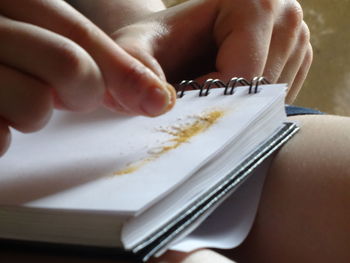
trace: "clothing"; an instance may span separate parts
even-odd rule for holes
[[[287,116],[291,116],[302,115],[324,114],[323,112],[309,108],[302,107],[290,105],[286,105],[285,109],[286,111]]]

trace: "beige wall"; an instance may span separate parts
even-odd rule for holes
[[[311,31],[311,39],[314,49],[314,62],[310,70],[309,75],[301,92],[295,104],[316,108],[323,111],[350,116],[350,0],[299,0],[304,9],[305,19],[309,26]],[[168,5],[172,5],[178,2],[182,2],[185,0],[164,0]]]
[[[305,19],[309,26],[311,31],[311,40],[314,50],[314,62],[310,70],[310,72],[304,87],[297,100],[297,104],[318,108],[326,112],[346,115],[350,116],[350,12],[350,0],[300,0],[304,10]]]

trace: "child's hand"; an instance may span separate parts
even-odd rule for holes
[[[4,152],[9,143],[9,126],[24,132],[28,132],[36,130],[43,126],[49,118],[54,105],[64,109],[82,111],[94,109],[104,101],[110,108],[134,114],[140,114],[154,116],[169,110],[174,103],[174,92],[162,79],[123,50],[91,22],[62,0],[33,0],[29,1],[13,0],[1,0],[0,8],[0,153]]]
[[[309,30],[303,19],[302,10],[296,0],[193,0],[188,2],[149,16],[135,23],[115,31],[112,36],[119,45],[157,72],[164,70],[165,74],[170,81],[177,82],[184,78],[196,78],[201,81],[207,78],[220,78],[225,80],[234,76],[242,76],[248,78],[264,75],[272,82],[288,83],[290,88],[287,99],[289,103],[295,98],[308,72],[312,59],[312,50],[309,40]],[[159,61],[160,67],[154,62],[153,56]]]

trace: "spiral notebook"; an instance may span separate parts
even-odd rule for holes
[[[284,109],[285,85],[281,84],[276,85],[262,84],[260,79],[250,82],[235,78],[226,84],[217,80],[209,80],[202,85],[192,81],[181,82],[176,105],[172,111],[156,118],[122,116],[102,110],[86,114],[55,111],[50,123],[41,131],[30,134],[13,133],[12,144],[8,152],[0,161],[0,238],[5,239],[100,247],[119,248],[138,254],[145,261],[151,256],[161,251],[192,230],[226,198],[234,193],[258,165],[293,135],[297,129],[295,124],[287,123]]]

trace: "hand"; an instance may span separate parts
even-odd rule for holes
[[[113,109],[135,114],[154,116],[167,111],[174,103],[174,92],[166,82],[121,48],[96,26],[64,1],[58,0],[33,0],[29,1],[13,0],[2,0],[0,6],[0,154],[4,153],[10,141],[9,125],[23,132],[33,131],[42,127],[48,120],[54,106],[65,109],[77,111],[93,110],[103,102]]]
[[[289,87],[287,98],[288,103],[293,101],[304,81],[312,61],[312,50],[309,40],[309,30],[303,19],[302,9],[296,0],[193,0],[180,5],[151,15],[129,25],[116,30],[111,35],[116,42],[133,56],[137,58],[160,75],[162,69],[170,82],[177,82],[185,78],[195,78],[200,81],[210,78],[218,78],[226,80],[234,76],[240,76],[250,79],[254,76],[264,76],[272,82],[288,83]]]

